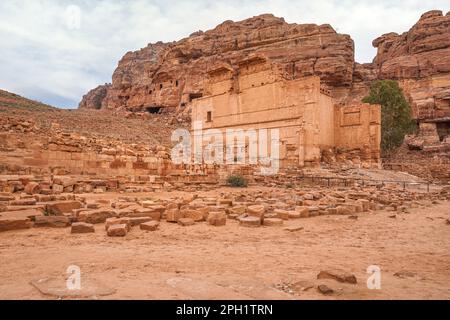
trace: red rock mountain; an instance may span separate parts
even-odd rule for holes
[[[359,64],[354,62],[354,43],[350,36],[339,34],[329,25],[301,24],[288,24],[282,19],[269,14],[259,16],[238,22],[227,21],[206,32],[199,31],[177,42],[151,44],[137,52],[128,52],[122,59],[113,75],[112,84],[98,87],[87,94],[79,105],[81,109],[122,109],[132,111],[145,111],[174,110],[187,104],[191,99],[202,95],[205,75],[209,67],[218,62],[226,62],[233,65],[252,53],[264,54],[272,61],[283,66],[286,77],[296,78],[311,75],[318,75],[339,101],[359,100],[367,94],[371,82],[377,79],[398,79],[413,106],[414,114],[419,119],[432,119],[450,116],[450,13],[444,16],[441,11],[431,11],[424,14],[410,30],[400,35],[393,33],[384,35],[374,41],[373,45],[379,50],[372,64]]]
[[[80,105],[81,108],[97,108],[101,107],[114,109],[118,108],[139,111],[152,107],[175,108],[187,103],[192,99],[202,94],[205,76],[209,66],[215,63],[225,61],[233,65],[253,53],[263,54],[274,62],[281,64],[289,77],[296,78],[315,74],[320,76],[325,85],[338,88],[351,88],[354,65],[354,44],[350,36],[338,34],[330,25],[300,24],[288,24],[281,18],[266,14],[238,22],[226,21],[210,31],[194,33],[189,37],[173,43],[161,43],[151,44],[139,51],[126,53],[113,75],[112,85],[98,87],[86,95]],[[102,98],[106,90],[106,97]]]
[[[397,79],[412,103],[415,116],[420,119],[428,119],[450,117],[450,12],[444,16],[441,11],[431,11],[422,15],[420,19],[409,31],[402,34],[390,33],[382,36],[374,41],[373,45],[379,49],[373,63],[379,79]]]

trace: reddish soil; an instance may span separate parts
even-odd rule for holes
[[[450,202],[442,202],[431,207],[410,209],[410,213],[380,212],[359,214],[357,221],[344,216],[325,216],[287,221],[283,227],[246,228],[229,219],[226,227],[212,227],[203,222],[189,228],[162,222],[158,232],[145,232],[136,227],[124,238],[108,238],[103,225],[96,225],[96,234],[70,235],[70,229],[33,229],[0,233],[0,299],[57,299],[53,296],[43,295],[29,282],[45,278],[54,278],[54,286],[64,288],[66,271],[69,265],[80,266],[82,284],[94,281],[94,289],[103,285],[116,290],[114,294],[102,297],[92,294],[87,298],[114,299],[450,299],[450,226],[445,222],[450,216]],[[333,280],[316,280],[319,271],[338,269],[355,275],[358,281],[356,285],[339,283]],[[378,265],[381,269],[381,290],[368,290],[366,283],[369,276],[366,272],[369,265]],[[323,295],[316,290],[321,283],[333,289],[335,293],[329,296]],[[302,226],[304,230],[289,232],[285,227]]]

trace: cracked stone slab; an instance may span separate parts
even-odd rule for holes
[[[81,290],[71,290],[67,288],[66,284],[66,280],[63,278],[43,278],[37,280],[31,281],[30,284],[38,290],[41,294],[57,298],[73,298],[75,299],[92,298],[103,296],[108,296],[116,293],[116,290],[105,285],[95,280],[87,279],[82,279],[81,284]]]

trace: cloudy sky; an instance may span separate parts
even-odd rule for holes
[[[329,23],[340,33],[350,34],[356,43],[356,61],[361,62],[370,62],[376,53],[371,44],[373,39],[387,32],[403,32],[408,30],[425,11],[436,9],[446,12],[450,11],[450,1],[446,0],[360,0],[229,0],[225,1],[195,0],[183,1],[179,0],[95,0],[0,0],[0,88],[59,107],[75,108],[83,95],[90,89],[106,82],[111,82],[111,76],[120,58],[128,51],[144,47],[150,42],[179,40],[198,30],[208,30],[227,19],[236,21],[264,13],[270,13],[285,18],[288,23]]]

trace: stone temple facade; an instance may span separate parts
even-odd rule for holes
[[[318,166],[321,162],[332,163],[351,161],[366,167],[380,167],[381,115],[381,107],[377,105],[362,104],[346,105],[336,103],[327,90],[322,87],[320,77],[313,76],[296,79],[290,79],[277,64],[270,62],[262,55],[253,55],[239,62],[238,69],[224,63],[210,67],[204,96],[192,101],[192,123],[201,121],[203,129],[218,129],[225,135],[226,129],[247,130],[279,129],[279,162],[281,168]],[[236,148],[244,148],[247,157],[253,141],[248,139],[240,145],[236,144]],[[204,144],[208,144],[210,139],[203,139]],[[267,148],[271,149],[269,141]]]

